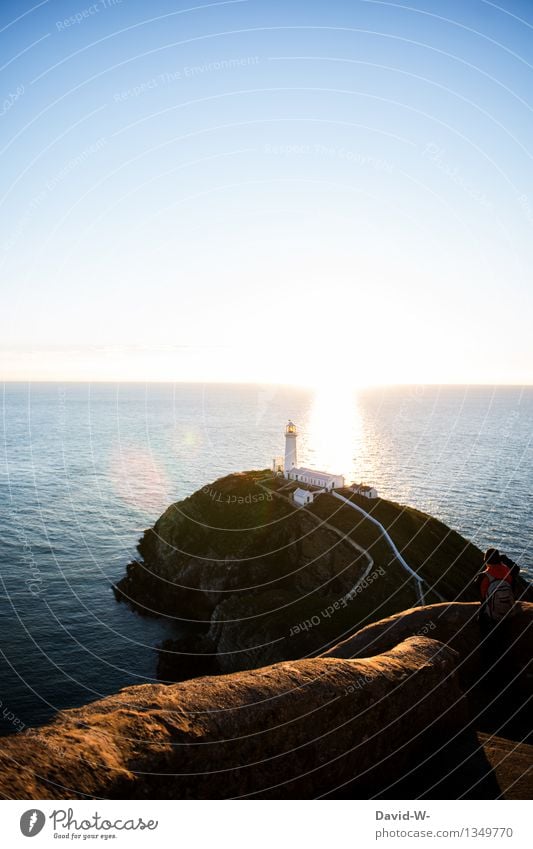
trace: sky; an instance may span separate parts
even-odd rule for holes
[[[533,383],[533,285],[533,3],[516,0],[455,0],[284,2],[261,0],[201,3],[166,0],[20,0],[0,4],[0,284],[2,288],[0,377],[4,380],[142,380],[255,382],[358,386],[401,383]]]

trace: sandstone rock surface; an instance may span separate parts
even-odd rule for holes
[[[455,669],[456,653],[433,640],[415,636],[381,656],[365,660],[319,658],[282,663],[261,669],[224,676],[206,677],[172,685],[144,685],[128,688],[113,696],[58,715],[55,721],[32,735],[20,734],[0,741],[0,790],[6,798],[212,798],[245,797],[314,798],[334,791],[341,785],[358,780],[363,794],[395,771],[402,770],[423,751],[428,732],[436,739],[463,726],[466,717]]]

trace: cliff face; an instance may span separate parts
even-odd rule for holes
[[[170,616],[180,623],[201,625],[204,633],[176,641],[167,641],[162,648],[159,673],[162,680],[178,680],[197,674],[230,672],[320,653],[360,626],[420,603],[416,583],[404,569],[375,525],[329,494],[320,495],[309,509],[296,509],[289,496],[294,486],[263,471],[237,474],[220,479],[168,508],[152,528],[146,531],[139,545],[140,559],[129,565],[126,576],[118,583],[115,593],[144,614]],[[371,503],[362,498],[358,502],[384,525],[408,562],[424,580],[426,604],[447,599],[474,599],[470,583],[482,563],[481,552],[437,520],[418,511],[379,499]]]
[[[527,768],[533,747],[494,736],[486,726],[479,732],[480,717],[472,693],[483,681],[479,634],[472,621],[477,608],[473,603],[427,606],[368,627],[322,657],[278,664],[261,669],[167,685],[138,685],[79,709],[64,711],[48,726],[0,740],[0,792],[7,798],[232,798],[236,797],[313,798],[325,795],[367,798],[375,794],[391,798],[456,798],[464,792],[472,798],[530,798],[533,789]],[[523,680],[523,697],[527,694],[533,605],[522,604],[505,641],[506,675]],[[433,622],[438,639],[419,634]],[[373,656],[353,659],[354,652]],[[500,677],[499,690],[507,689]]]

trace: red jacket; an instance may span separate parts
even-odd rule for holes
[[[513,586],[514,581],[511,569],[503,563],[497,564],[487,564],[484,571],[481,573],[479,587],[481,599],[485,600],[490,582],[488,575],[489,575],[496,579],[505,580]]]

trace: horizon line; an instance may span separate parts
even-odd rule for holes
[[[0,381],[4,385],[8,384],[29,385],[33,384],[108,385],[124,384],[133,385],[144,385],[148,384],[161,385],[209,385],[232,386],[268,386],[291,387],[305,389],[317,389],[316,384],[275,381],[209,380],[183,380],[131,379],[67,379],[56,378],[46,379],[42,378],[28,379],[7,378]],[[360,389],[408,387],[412,386],[445,387],[467,388],[508,387],[533,388],[533,383],[511,382],[440,382],[412,381],[410,382],[380,382],[365,384],[347,384],[345,388]]]

